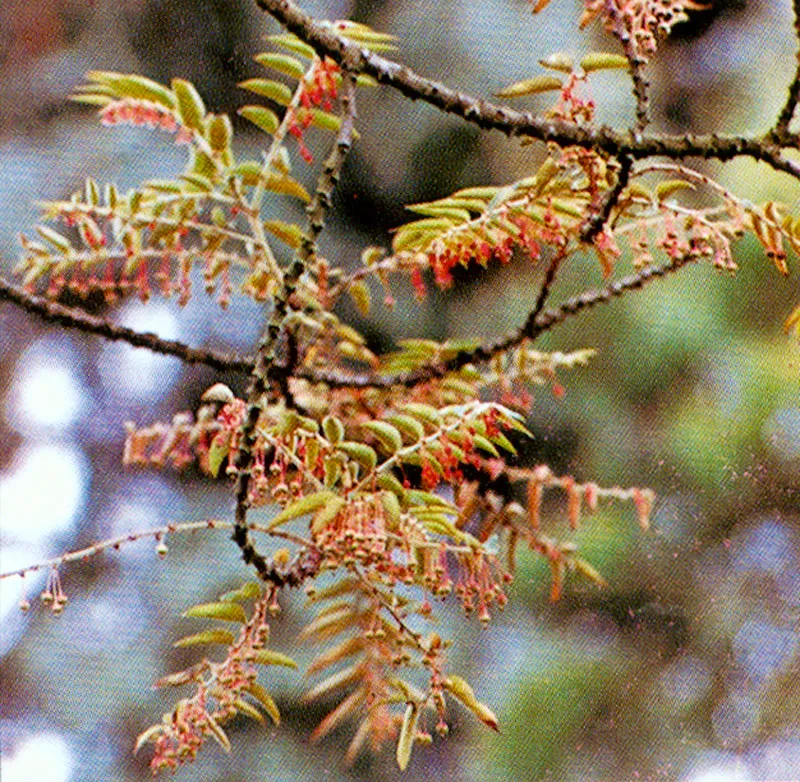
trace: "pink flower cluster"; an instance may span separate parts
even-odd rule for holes
[[[170,133],[177,132],[176,144],[189,144],[192,138],[192,131],[181,126],[175,113],[166,107],[150,101],[130,98],[125,98],[111,102],[100,110],[101,123],[106,126],[112,126],[120,124],[128,124],[160,129]]]

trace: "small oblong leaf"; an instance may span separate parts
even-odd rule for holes
[[[264,649],[260,649],[255,652],[252,661],[253,662],[260,665],[279,665],[297,670],[297,664],[293,659],[288,656],[275,651]]]
[[[192,607],[183,613],[183,617],[214,619],[244,623],[248,620],[242,606],[237,603],[227,602],[215,602],[213,603],[201,604]]]
[[[233,704],[238,711],[247,716],[263,724],[264,720],[260,712],[253,706],[247,702],[241,699],[236,699]]]
[[[268,523],[267,529],[272,530],[285,523],[291,520],[313,512],[317,510],[333,500],[339,499],[339,495],[329,490],[323,490],[305,496],[289,504]]]
[[[313,59],[316,55],[315,50],[310,46],[302,41],[293,34],[283,34],[267,36],[267,40],[308,59]]]
[[[444,680],[443,684],[445,689],[478,717],[485,724],[494,730],[498,730],[498,720],[491,710],[486,706],[477,700],[471,686],[461,677],[454,675],[450,675]]]
[[[397,763],[400,770],[404,771],[408,765],[417,731],[417,726],[420,714],[420,709],[417,703],[412,702],[407,705],[397,744],[396,757]]]
[[[671,195],[681,190],[696,190],[695,186],[690,182],[683,180],[670,180],[659,183],[656,187],[655,192],[656,197],[659,202],[662,202]]]
[[[294,249],[298,248],[302,242],[303,234],[302,230],[299,226],[279,220],[266,220],[263,224],[264,228],[286,244]]]
[[[248,105],[237,110],[238,114],[254,124],[269,135],[274,134],[278,129],[280,122],[276,114],[268,108],[262,106]]]
[[[381,444],[390,454],[394,454],[403,447],[403,443],[401,434],[399,430],[391,424],[384,421],[376,420],[363,423],[361,428],[368,431],[376,437]]]
[[[231,749],[231,743],[223,729],[210,713],[206,712],[206,725],[210,730],[212,736],[227,754]]]
[[[369,317],[371,306],[371,300],[369,286],[362,280],[358,280],[349,286],[348,292],[360,314],[365,317]]]
[[[345,498],[338,496],[331,500],[315,514],[314,518],[311,525],[311,531],[314,535],[320,533],[339,513],[346,504]]]
[[[147,78],[139,75],[94,70],[87,73],[87,78],[91,81],[96,82],[109,88],[117,95],[136,99],[147,100],[164,106],[171,109],[175,107],[176,103],[173,95],[165,86]]]
[[[261,705],[273,721],[276,726],[280,724],[280,713],[274,700],[265,689],[264,687],[259,684],[254,682],[247,687],[246,691],[256,699]]]
[[[239,87],[272,100],[283,106],[287,106],[291,103],[292,97],[292,92],[290,88],[281,82],[266,79],[254,78],[238,83]]]
[[[574,68],[574,62],[571,56],[563,52],[558,52],[538,61],[541,66],[564,73],[571,73]]]
[[[234,643],[235,639],[234,634],[229,631],[221,629],[215,629],[200,632],[180,639],[173,644],[174,647],[186,647],[207,644],[217,644],[230,645]]]
[[[502,98],[509,98],[518,97],[558,90],[562,89],[562,82],[558,77],[547,75],[542,75],[533,78],[514,83],[496,93],[496,96]]]
[[[220,596],[220,601],[227,602],[240,602],[261,597],[261,587],[256,583],[251,581],[243,584],[238,589],[227,592]]]
[[[402,412],[418,420],[424,424],[429,424],[435,428],[440,427],[442,422],[441,413],[434,407],[424,403],[408,403],[399,408]]]
[[[256,62],[265,67],[273,69],[292,77],[296,79],[302,79],[305,73],[305,69],[300,61],[293,57],[282,53],[261,53],[255,57]]]
[[[229,148],[232,141],[233,131],[230,119],[226,114],[214,115],[209,119],[207,130],[207,135],[211,149],[218,153],[223,152]]]
[[[584,72],[588,73],[599,70],[618,69],[629,69],[630,65],[628,60],[625,56],[617,54],[601,52],[590,52],[581,59],[580,66]]]
[[[312,124],[316,127],[334,132],[338,132],[341,126],[341,117],[331,113],[318,109],[312,109],[311,115],[312,119]]]
[[[306,203],[310,202],[311,198],[306,189],[297,181],[289,176],[273,174],[269,174],[261,180],[262,186],[266,189],[277,193],[294,196]]]
[[[67,253],[71,251],[72,247],[71,242],[66,237],[45,225],[39,225],[35,227],[37,232],[45,241],[63,253]]]
[[[206,110],[203,100],[191,82],[176,78],[171,81],[172,90],[176,98],[178,114],[182,125],[193,130],[202,132]]]
[[[478,448],[491,454],[496,457],[500,456],[499,452],[492,442],[482,435],[476,433],[473,437],[474,445]]]
[[[353,441],[343,441],[337,445],[338,450],[342,451],[369,471],[373,470],[377,463],[377,455],[374,449],[365,444]]]
[[[411,416],[402,414],[396,414],[387,416],[386,420],[398,429],[410,439],[412,443],[416,443],[424,437],[425,433],[424,426],[415,418]]]

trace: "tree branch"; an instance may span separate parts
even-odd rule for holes
[[[177,358],[186,363],[203,364],[219,371],[244,373],[252,370],[253,362],[246,359],[209,350],[193,348],[179,341],[160,338],[155,333],[139,332],[130,328],[113,324],[104,318],[92,315],[80,309],[66,306],[26,292],[0,278],[0,301],[12,302],[28,313],[67,328],[72,328],[113,341],[121,341],[139,348],[145,348],[159,354]]]
[[[291,330],[290,319],[295,306],[292,300],[301,277],[307,270],[316,250],[316,240],[324,225],[325,214],[330,206],[332,193],[352,143],[355,117],[355,75],[345,67],[341,105],[342,120],[335,144],[324,166],[314,197],[308,207],[309,224],[304,238],[291,264],[284,274],[282,289],[275,297],[274,308],[258,351],[247,394],[247,412],[239,431],[240,445],[235,464],[237,476],[235,491],[236,508],[232,538],[240,548],[244,562],[254,566],[262,580],[279,585],[283,583],[294,585],[288,580],[281,581],[282,576],[268,560],[257,551],[248,530],[247,515],[250,503],[249,496],[253,450],[256,440],[256,429],[269,388],[274,385],[280,388],[295,371],[294,360],[279,362],[275,353],[280,334]],[[320,557],[310,550],[297,559],[295,572],[301,576],[315,572],[320,563]]]
[[[413,371],[384,377],[367,374],[350,374],[345,372],[300,370],[296,376],[311,382],[321,382],[337,388],[388,388],[399,386],[412,387],[420,383],[442,377],[469,364],[485,362],[497,355],[515,347],[527,339],[533,339],[580,312],[619,297],[628,292],[642,288],[650,282],[675,272],[689,264],[687,260],[659,266],[646,268],[612,283],[601,289],[588,291],[571,298],[556,308],[544,309],[537,313],[542,294],[541,290],[534,310],[520,329],[494,342],[482,345],[471,351],[462,351],[449,361],[426,365]]]
[[[606,126],[581,125],[561,120],[539,117],[529,112],[521,112],[455,91],[440,83],[426,79],[410,69],[359,47],[333,32],[331,28],[312,19],[289,0],[256,0],[257,5],[321,54],[341,63],[346,60],[354,72],[367,74],[414,100],[421,100],[444,111],[458,116],[484,129],[495,129],[512,136],[526,136],[564,146],[574,145],[603,152],[615,156],[630,155],[634,160],[658,155],[676,159],[691,157],[711,158],[724,161],[740,156],[747,156],[771,166],[800,180],[800,164],[784,157],[773,135],[753,137],[711,134],[698,136],[650,135],[616,131]]]
[[[798,46],[798,50],[796,54],[797,62],[797,69],[793,80],[789,86],[787,100],[778,117],[772,133],[773,137],[780,143],[786,143],[790,140],[789,126],[794,116],[800,97],[800,0],[793,0],[794,22],[795,33]]]

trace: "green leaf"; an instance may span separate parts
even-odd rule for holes
[[[290,88],[281,82],[266,79],[256,78],[252,78],[239,83],[239,87],[272,100],[283,106],[288,106],[292,100],[292,92]]]
[[[552,54],[545,58],[538,61],[541,66],[564,73],[572,73],[574,66],[573,59],[567,53],[562,52]]]
[[[297,225],[284,222],[280,220],[266,220],[263,224],[264,228],[290,247],[296,249],[300,246],[303,236],[302,229]]]
[[[268,108],[261,106],[249,105],[237,109],[238,114],[254,124],[269,135],[274,134],[278,129],[280,122],[276,114]]]
[[[369,446],[362,443],[351,441],[345,441],[338,444],[337,449],[343,452],[352,459],[360,464],[369,471],[373,470],[377,463],[377,455],[374,449]]]
[[[218,477],[219,471],[229,452],[230,448],[230,443],[228,438],[221,442],[215,437],[210,446],[207,457],[208,463],[208,471],[214,478]]]
[[[250,160],[238,164],[228,170],[228,175],[234,177],[240,177],[244,185],[253,186],[257,185],[262,175],[263,166],[258,161]]]
[[[388,453],[394,454],[403,447],[403,443],[401,434],[399,430],[391,424],[384,421],[375,420],[362,424],[362,428],[368,431],[375,436]]]
[[[264,720],[260,712],[253,706],[247,702],[241,699],[237,699],[232,703],[236,709],[243,714],[263,724]]]
[[[369,286],[362,280],[357,280],[348,287],[348,292],[360,314],[364,317],[368,317],[371,309],[371,299]]]
[[[456,223],[468,222],[471,218],[470,212],[459,205],[448,206],[435,202],[430,204],[416,204],[405,207],[410,211],[420,214],[433,217],[444,217]]]
[[[210,713],[206,712],[206,725],[210,730],[212,736],[227,754],[231,749],[230,741],[222,728]]]
[[[196,605],[184,612],[183,616],[195,618],[214,619],[244,623],[248,620],[242,606],[236,603],[228,602],[215,602],[204,604]]]
[[[171,85],[176,98],[178,114],[182,125],[195,131],[202,132],[204,128],[204,121],[206,110],[203,100],[194,86],[188,81],[176,78],[172,80]]]
[[[180,639],[173,644],[174,647],[186,647],[205,644],[221,644],[230,646],[235,640],[234,634],[229,631],[220,629],[215,629],[200,632]]]
[[[547,75],[542,75],[533,78],[514,83],[496,93],[496,96],[502,98],[510,98],[542,93],[555,90],[560,90],[562,87],[562,82],[558,77]]]
[[[240,602],[253,599],[258,599],[261,595],[261,587],[255,582],[245,582],[242,586],[235,590],[227,592],[220,596],[220,601],[227,602]]]
[[[500,455],[496,447],[492,443],[492,442],[482,435],[476,433],[473,436],[474,445],[478,448],[491,454],[496,457],[499,457]]]
[[[417,726],[420,714],[420,709],[417,703],[412,702],[407,705],[397,744],[396,757],[397,763],[400,770],[404,771],[408,765],[417,731]]]
[[[176,193],[181,192],[182,188],[180,183],[174,180],[158,179],[144,181],[143,187],[157,192],[170,193]]]
[[[192,173],[181,174],[181,179],[183,180],[193,188],[198,191],[207,193],[213,191],[213,184],[210,179],[200,174]]]
[[[341,117],[319,109],[312,109],[311,115],[312,117],[312,124],[316,127],[334,132],[338,132],[341,126]]]
[[[272,192],[294,196],[306,203],[310,202],[311,198],[306,189],[298,182],[289,176],[271,173],[262,179],[262,184],[264,188]]]
[[[443,683],[445,689],[478,717],[482,722],[496,731],[498,730],[498,720],[491,710],[486,706],[477,700],[471,687],[463,678],[455,675],[451,675],[446,678]]]
[[[625,56],[617,54],[597,52],[591,52],[584,56],[580,62],[580,67],[587,73],[599,70],[618,69],[630,69],[630,64],[628,60]]]
[[[336,496],[316,513],[311,525],[311,533],[318,534],[337,516],[346,503],[346,499],[340,496]]]
[[[341,420],[337,417],[328,415],[323,419],[322,424],[323,432],[330,443],[335,445],[339,443],[344,439],[345,429]]]
[[[656,186],[655,193],[656,197],[659,202],[662,202],[671,195],[681,190],[696,190],[695,186],[690,182],[683,180],[668,180],[660,183]]]
[[[302,79],[306,69],[300,61],[293,57],[283,54],[270,52],[257,55],[254,59],[262,66],[276,70],[295,79]]]
[[[392,527],[395,528],[399,525],[401,518],[401,508],[397,494],[390,490],[381,492],[380,497],[382,505],[390,522]]]
[[[387,471],[379,473],[377,480],[378,486],[396,495],[401,501],[405,501],[406,491],[395,475]]]
[[[306,515],[315,511],[334,500],[340,499],[339,495],[334,492],[327,490],[323,490],[318,492],[307,495],[291,503],[287,506],[268,523],[267,529],[272,530],[285,523],[293,519]]]
[[[425,436],[425,430],[423,425],[415,418],[411,416],[402,414],[395,414],[387,416],[386,420],[398,429],[404,434],[406,434],[413,443],[417,442]]]
[[[517,454],[516,448],[514,446],[502,432],[498,432],[490,437],[491,442],[508,452],[515,455]]]
[[[456,507],[445,499],[435,494],[425,491],[417,489],[408,489],[405,493],[408,500],[411,505],[420,505],[424,506],[442,508],[455,515],[459,512]]]
[[[280,714],[277,706],[274,700],[268,693],[263,686],[254,682],[247,687],[246,691],[258,701],[276,725],[280,725]]]
[[[607,582],[597,570],[586,560],[577,556],[573,555],[569,558],[568,562],[576,571],[594,583],[598,586],[603,587],[607,586]]]
[[[429,424],[435,428],[441,427],[442,422],[441,413],[434,407],[430,405],[422,403],[408,403],[399,408],[402,412],[424,423]]]
[[[316,55],[315,49],[302,41],[293,34],[283,34],[281,35],[275,35],[267,36],[267,40],[276,44],[308,59],[313,59]]]
[[[336,33],[375,52],[390,51],[397,49],[393,42],[397,40],[393,35],[377,31],[366,25],[348,20],[334,22],[333,28]]]
[[[288,656],[272,650],[262,649],[255,651],[252,662],[261,665],[279,665],[295,669],[298,667],[296,662]]]
[[[175,96],[164,86],[145,77],[137,75],[95,70],[87,72],[87,78],[91,81],[107,86],[118,96],[150,101],[172,109],[176,106]]]
[[[37,233],[47,242],[62,253],[69,253],[72,249],[71,242],[64,236],[47,226],[39,225],[36,228]]]
[[[221,153],[229,149],[233,134],[233,130],[229,116],[224,115],[214,115],[209,118],[206,134],[211,147],[216,153]]]
[[[102,107],[106,106],[114,100],[112,97],[106,95],[96,94],[74,94],[69,96],[69,99],[74,102],[95,106]]]

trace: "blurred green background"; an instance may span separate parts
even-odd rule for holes
[[[781,279],[752,240],[736,245],[741,269],[735,277],[696,267],[559,327],[540,340],[546,349],[597,348],[590,366],[562,374],[563,400],[539,390],[530,422],[535,438],[526,457],[600,485],[648,485],[658,493],[650,532],[641,532],[627,507],[587,515],[576,542],[610,583],[601,590],[571,578],[561,603],[549,605],[546,565],[523,553],[508,608],[484,630],[451,608],[440,631],[455,638],[449,663],[500,716],[501,734],[487,732],[455,704],[450,738],[415,750],[405,780],[800,780],[800,345],[781,333],[781,322],[800,296],[798,260],[790,257],[791,279]],[[3,780],[130,780],[148,777],[147,758],[130,755],[136,735],[173,705],[175,693],[152,690],[153,681],[197,658],[170,645],[195,627],[180,613],[249,577],[223,532],[171,541],[170,556],[160,562],[146,542],[62,571],[70,601],[63,617],[53,617],[36,603],[27,616],[16,611],[18,581],[1,581],[0,760]],[[178,520],[232,517],[230,492],[194,476],[122,471],[123,421],[145,424],[196,406],[202,390],[220,378],[241,392],[242,378],[221,378],[208,371],[48,327],[3,303],[0,317],[0,570],[7,571],[97,540]],[[174,75],[194,80],[212,111],[231,111],[249,98],[234,84],[259,72],[252,59],[276,27],[249,3],[214,0],[15,0],[0,7],[0,270],[9,277],[17,252],[16,233],[31,230],[37,215],[33,200],[67,196],[89,175],[126,186],[182,168],[181,151],[144,129],[102,129],[89,111],[66,101],[87,68],[140,72],[165,82]],[[407,219],[401,206],[478,184],[501,184],[531,174],[543,152],[473,128],[382,89],[359,96],[360,141],[347,165],[323,248],[332,262],[353,268],[365,243],[389,244],[389,230]],[[733,0],[692,15],[652,64],[654,129],[672,132],[763,132],[781,107],[796,64],[790,4]],[[556,0],[537,18],[524,0],[315,1],[303,8],[326,18],[354,18],[400,36],[397,58],[431,77],[481,96],[539,72],[536,60],[555,51],[614,49],[596,26],[577,32],[578,2]],[[345,769],[341,758],[350,734],[344,729],[315,746],[306,738],[324,709],[299,705],[302,676],[267,673],[285,719],[278,729],[237,723],[230,757],[211,745],[178,778],[206,780],[399,780],[392,749]],[[405,336],[490,336],[518,325],[536,296],[540,271],[522,260],[471,277],[420,307],[409,294],[394,311],[362,324],[376,347]],[[182,311],[172,302],[128,303],[115,316],[121,322],[189,342],[243,351],[255,344],[263,314],[244,301],[223,313],[199,295]],[[775,199],[800,214],[800,185],[750,161],[702,168],[746,199]],[[626,77],[612,72],[591,82],[602,120],[624,127],[634,114]],[[302,599],[294,595],[274,629],[274,646],[307,661],[314,651],[293,641],[303,620]],[[575,258],[554,290],[554,301],[601,283],[595,261]],[[565,532],[558,503],[547,507],[553,531]],[[256,149],[260,138],[239,126],[241,148]],[[526,107],[542,110],[548,98],[533,98]],[[29,579],[32,597],[42,582]]]

